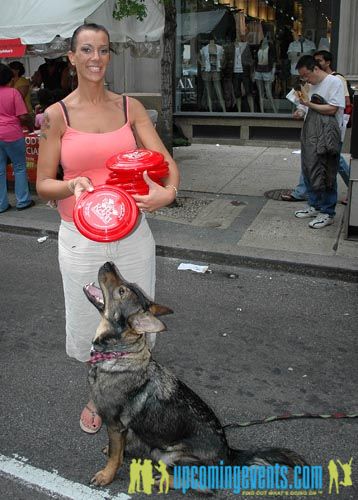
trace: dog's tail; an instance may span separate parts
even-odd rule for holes
[[[230,449],[230,461],[232,465],[244,465],[248,466],[255,465],[273,465],[275,464],[286,465],[292,468],[297,465],[303,466],[308,464],[307,463],[304,458],[295,452],[291,450],[283,448],[263,448],[255,450],[240,450]]]

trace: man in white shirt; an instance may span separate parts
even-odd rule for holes
[[[345,101],[343,85],[340,79],[328,74],[321,69],[313,56],[303,56],[298,62],[296,67],[302,81],[309,83],[308,94],[302,94],[300,98],[300,103],[293,115],[294,118],[300,118],[305,117],[305,121],[301,137],[305,137],[305,129],[308,125],[307,115],[312,111],[328,116],[334,116],[338,124],[338,135],[343,126],[343,113],[345,106]],[[337,184],[335,179],[332,187],[319,190],[313,189],[312,180],[308,179],[307,175],[304,175],[304,181],[306,186],[309,206],[301,210],[295,211],[295,216],[299,218],[315,218],[308,224],[312,228],[322,228],[333,223],[335,212],[335,208],[337,201]],[[301,152],[302,168],[303,172],[307,171],[306,163],[311,159],[304,155],[306,145],[301,138]],[[312,102],[311,98],[314,94],[320,96],[325,102],[324,104]],[[339,146],[336,154],[332,154],[330,159],[335,162],[338,170],[339,154]]]
[[[328,74],[332,74],[341,80],[343,84],[345,99],[345,104],[346,106],[345,113],[347,113],[347,108],[351,103],[347,83],[344,77],[335,73],[331,67],[333,56],[328,50],[319,50],[313,54],[314,57],[320,68]],[[301,173],[298,184],[294,189],[285,191],[281,193],[281,200],[293,202],[304,201],[307,199],[307,192],[302,173]],[[349,183],[350,173],[350,167],[341,153],[339,163],[338,172],[347,187]],[[342,200],[342,203],[347,204],[346,200]]]

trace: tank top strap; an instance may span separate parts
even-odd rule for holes
[[[59,101],[58,101],[61,107],[62,115],[63,113],[64,120],[68,127],[69,125],[70,127],[70,122],[68,112],[66,106],[62,100],[61,100]]]
[[[128,96],[123,95],[123,108],[125,119],[125,123],[127,123],[128,119]]]

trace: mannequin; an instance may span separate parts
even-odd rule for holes
[[[221,85],[221,67],[222,67],[224,51],[222,46],[216,44],[214,39],[211,39],[208,45],[205,46],[200,49],[200,61],[202,69],[201,75],[204,83],[209,111],[212,111],[212,99],[211,97],[212,87],[214,87],[215,92],[223,112],[226,112],[225,105]]]
[[[257,62],[255,74],[255,78],[259,94],[260,111],[264,113],[264,98],[265,94],[271,105],[274,112],[277,113],[277,109],[272,94],[272,83],[274,79],[275,69],[273,45],[268,35],[266,35],[260,45],[257,55]]]
[[[292,32],[295,40],[291,42],[289,46],[287,51],[287,55],[290,61],[291,65],[290,72],[291,70],[291,84],[292,88],[295,84],[297,84],[299,79],[298,72],[296,69],[296,65],[299,59],[304,55],[313,55],[316,49],[316,46],[314,42],[306,38],[302,35],[297,35],[297,32]]]
[[[253,64],[252,55],[248,44],[245,40],[245,36],[241,36],[240,39],[235,41],[234,67],[233,70],[233,86],[238,112],[241,112],[242,90],[242,84],[247,97],[249,108],[251,112],[254,112],[254,105],[252,93],[251,78],[251,72]]]

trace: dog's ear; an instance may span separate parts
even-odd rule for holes
[[[150,333],[157,333],[166,330],[166,326],[158,319],[149,312],[141,312],[135,314],[129,318],[128,317],[128,322],[131,327],[139,334]]]
[[[165,306],[155,303],[152,302],[149,307],[149,310],[153,315],[158,316],[170,314],[173,314],[173,310],[166,306]]]

